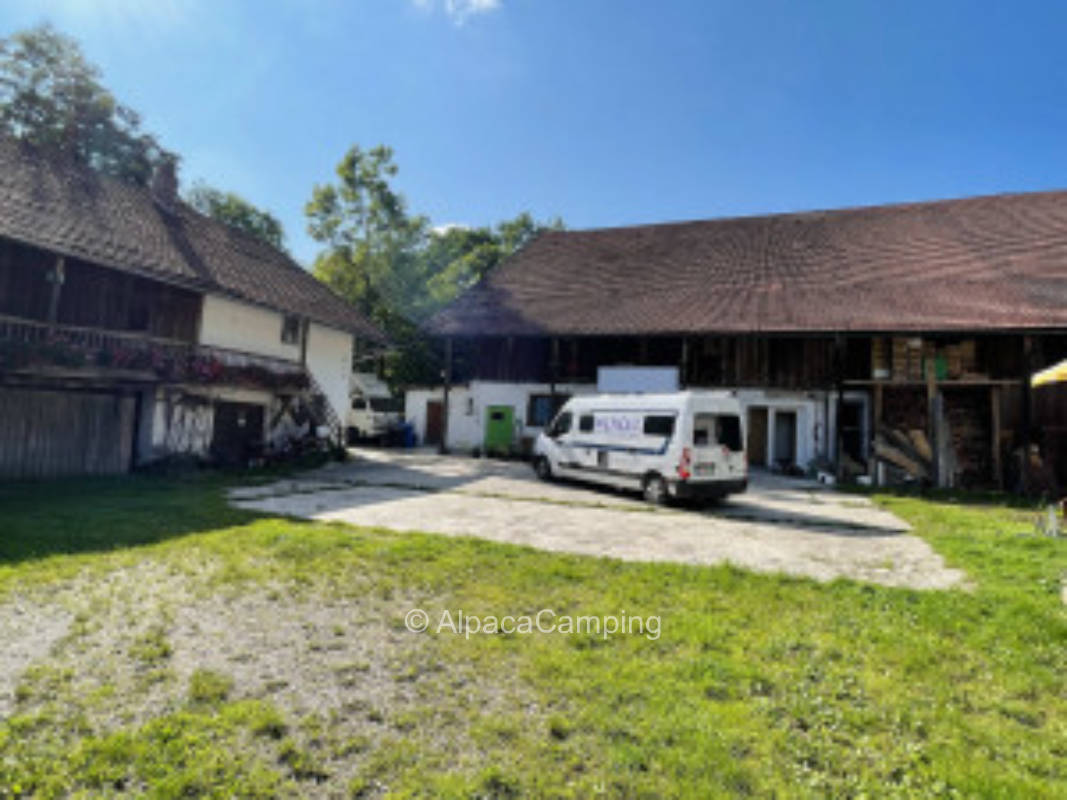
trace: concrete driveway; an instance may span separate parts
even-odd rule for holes
[[[634,496],[576,485],[538,482],[527,464],[414,452],[358,450],[347,464],[334,464],[275,483],[231,490],[230,499],[238,507],[276,514],[409,531],[473,536],[554,551],[638,561],[664,561],[697,564],[729,563],[759,571],[788,573],[823,580],[846,577],[888,585],[928,589],[948,588],[964,581],[964,574],[946,567],[941,557],[900,519],[860,497],[837,493],[815,483],[754,472],[749,491],[707,511],[650,507]]]

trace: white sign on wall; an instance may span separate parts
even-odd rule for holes
[[[620,367],[602,366],[598,368],[597,389],[599,393],[667,393],[679,391],[679,371],[677,367],[669,366],[638,367],[630,366]]]

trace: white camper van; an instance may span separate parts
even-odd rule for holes
[[[666,394],[610,394],[575,397],[568,401],[535,443],[534,466],[539,478],[567,477],[640,491],[649,502],[662,503],[670,499],[715,500],[747,489],[747,468],[741,410],[737,398],[729,392],[688,391]]]
[[[352,374],[350,385],[350,408],[347,415],[346,426],[348,443],[353,444],[362,439],[382,439],[394,428],[400,424],[403,410],[403,401],[393,397],[387,385],[374,374],[357,372]]]

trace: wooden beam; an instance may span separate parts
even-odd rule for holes
[[[48,273],[48,280],[51,284],[50,296],[47,319],[48,323],[53,325],[57,322],[60,299],[63,285],[65,281],[65,258],[61,255],[56,257],[54,268]]]
[[[938,392],[934,360],[927,360],[926,365],[926,374],[928,438],[932,448],[931,476],[935,486],[941,487],[944,483],[941,471],[940,454],[943,443],[944,432],[941,425],[941,415],[936,401]]]
[[[843,401],[844,364],[843,341],[840,334],[836,334],[833,343],[834,378],[836,386],[836,400],[834,426],[835,431],[834,452],[833,461],[838,482],[842,482],[844,478],[843,459],[842,460],[843,444],[842,425],[841,425]]]
[[[1004,490],[1004,481],[1000,442],[1001,436],[1001,404],[1000,389],[994,385],[990,389],[992,440],[991,444],[992,452],[993,477],[998,489]]]
[[[886,441],[880,436],[874,440],[874,451],[876,459],[885,461],[904,470],[916,478],[931,478],[931,473],[921,461],[902,449]]]
[[[1033,339],[1029,336],[1023,336],[1021,341],[1022,353],[1021,359],[1022,367],[1020,379],[1021,402],[1020,407],[1020,419],[1021,437],[1025,455],[1024,463],[1029,464],[1029,446],[1031,442],[1032,430],[1032,394],[1030,380],[1030,375],[1033,370]]]
[[[306,366],[307,362],[307,355],[310,321],[307,317],[300,320],[299,334],[300,354],[300,362],[302,366]]]
[[[883,396],[883,387],[881,383],[877,383],[872,388],[867,446],[868,446],[868,471],[877,486],[877,464],[874,454],[874,439],[878,432],[882,422],[884,401]]]
[[[550,377],[550,404],[553,409],[555,408],[556,384],[558,380],[560,355],[560,343],[558,337],[552,337],[550,347],[550,361],[549,365]]]
[[[453,347],[453,340],[450,336],[445,341],[444,367],[442,376],[443,380],[442,429],[441,440],[438,451],[443,454],[448,452],[447,442],[448,438],[449,406],[449,397],[452,377]]]

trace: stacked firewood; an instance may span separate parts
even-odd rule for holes
[[[876,459],[885,463],[915,480],[929,482],[934,479],[933,450],[926,433],[919,429],[902,430],[886,427],[879,427],[874,440],[874,454]]]

